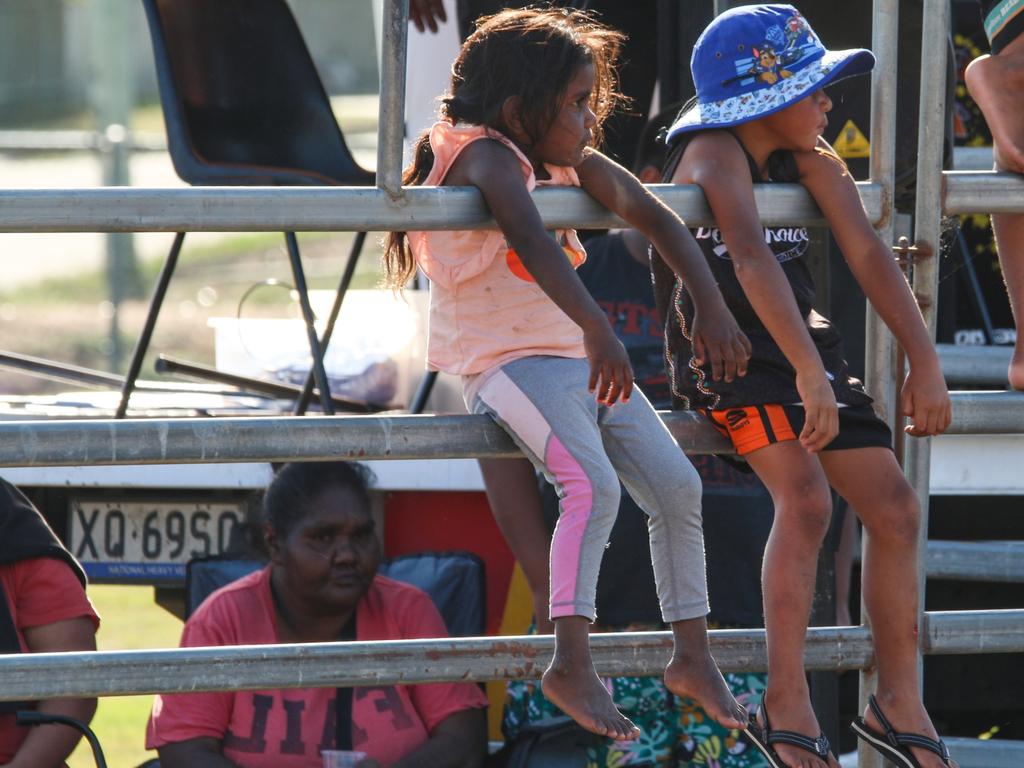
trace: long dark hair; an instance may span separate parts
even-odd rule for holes
[[[454,63],[449,91],[442,101],[439,118],[453,125],[459,122],[487,126],[506,133],[501,107],[510,96],[520,98],[523,129],[530,146],[545,136],[557,114],[559,103],[575,73],[589,63],[595,70],[595,84],[590,105],[597,117],[593,143],[598,145],[602,138],[600,126],[623,97],[617,92],[616,62],[625,36],[597,22],[589,13],[567,9],[528,8],[510,9],[479,19],[474,33],[468,37]],[[405,231],[388,234],[382,259],[386,285],[399,290],[415,272],[415,262],[410,252]],[[403,174],[403,185],[419,185],[428,177],[434,161],[428,130],[416,140],[413,161]]]

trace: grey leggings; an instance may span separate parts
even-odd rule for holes
[[[488,413],[504,428],[555,487],[560,499],[560,515],[552,541],[550,559],[552,618],[577,615],[596,619],[595,598],[599,564],[619,508],[619,479],[641,509],[647,513],[652,560],[663,620],[669,622],[700,617],[708,613],[701,515],[701,483],[698,475],[641,391],[635,389],[630,402],[600,407],[587,389],[589,370],[587,360],[539,356],[519,359],[505,365],[486,379],[468,404],[473,413]]]

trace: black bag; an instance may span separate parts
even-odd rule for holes
[[[516,737],[505,745],[502,751],[504,759],[500,764],[506,768],[585,768],[587,764],[587,748],[601,743],[603,738],[584,729],[567,716],[549,718],[524,725]]]

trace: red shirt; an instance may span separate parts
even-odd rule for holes
[[[156,697],[147,732],[146,749],[200,737],[220,739],[224,756],[245,768],[319,768],[322,764],[320,749],[333,749],[335,688],[318,688],[163,695]],[[451,714],[469,708],[486,706],[486,699],[478,687],[471,684],[440,683],[404,686],[374,686],[353,689],[352,746],[387,766],[426,742],[433,728]],[[268,644],[279,643],[269,582],[270,567],[223,587],[203,603],[186,624],[181,643],[183,647]],[[378,575],[357,607],[357,640],[366,641],[448,636],[442,619],[430,598],[415,587]]]
[[[6,596],[8,608],[17,632],[22,652],[29,652],[24,637],[24,629],[43,626],[61,621],[85,617],[91,620],[96,629],[99,625],[99,618],[77,577],[66,563],[56,558],[40,557],[0,565],[0,583]],[[0,715],[0,764],[5,764],[13,758],[28,733],[28,729],[16,725],[14,714]]]

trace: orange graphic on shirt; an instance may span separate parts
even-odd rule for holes
[[[510,271],[520,279],[529,282],[536,282],[524,265],[514,249],[509,248],[506,254],[506,263]],[[564,234],[559,238],[555,232],[549,233],[558,241],[573,268],[576,269],[584,262],[586,257],[585,252],[576,249],[569,245]]]

